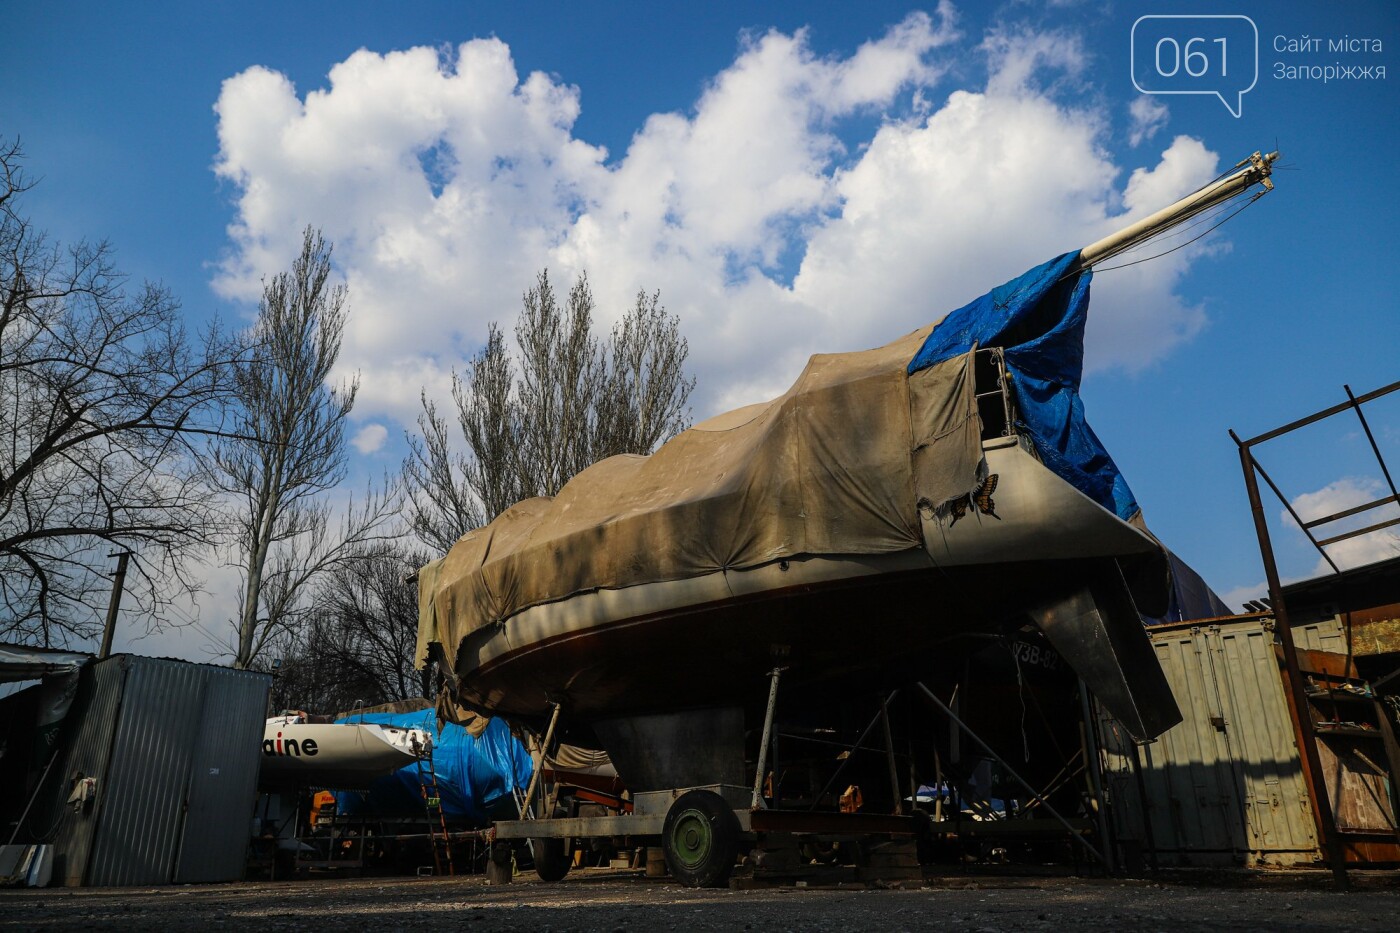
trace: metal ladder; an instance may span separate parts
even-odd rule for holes
[[[430,741],[424,749],[415,736],[412,740],[413,749],[418,755],[416,766],[427,818],[428,834],[433,855],[435,873],[441,876],[445,859],[448,876],[455,876],[450,835],[448,831],[442,807],[433,758],[433,747]]]
[[[1002,347],[983,347],[976,350],[977,360],[974,364],[974,392],[980,414],[984,399],[996,398],[1000,403],[1000,431],[996,431],[995,419],[984,417],[984,432],[982,440],[986,441],[1015,434],[1015,413],[1012,406],[1010,378],[1005,364],[1004,351]],[[984,363],[984,368],[979,372],[977,368],[977,362]],[[990,373],[985,369],[990,366]]]

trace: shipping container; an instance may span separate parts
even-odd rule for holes
[[[1139,851],[1162,866],[1289,866],[1313,864],[1321,859],[1315,820],[1310,806],[1275,646],[1275,624],[1272,618],[1255,616],[1204,623],[1157,626],[1148,632],[1184,719],[1152,743],[1136,748],[1118,724],[1100,710],[1105,783],[1117,838],[1126,852]],[[1297,644],[1326,650],[1345,645],[1340,623],[1336,619],[1294,628]]]

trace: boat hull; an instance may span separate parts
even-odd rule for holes
[[[735,704],[751,708],[766,698],[768,671],[784,666],[784,691],[878,690],[919,679],[932,669],[939,654],[962,650],[979,637],[1012,632],[1043,617],[1042,609],[1092,584],[1113,589],[1115,580],[1138,581],[1123,610],[1119,599],[1111,623],[1142,639],[1134,602],[1153,601],[1166,582],[1162,550],[1150,536],[1106,511],[1043,467],[1025,447],[1012,438],[987,445],[988,470],[999,477],[992,511],[971,510],[953,523],[924,516],[926,547],[888,554],[782,560],[745,571],[724,571],[690,579],[586,593],[526,610],[500,624],[485,627],[464,638],[454,661],[462,700],[481,709],[528,720],[543,720],[558,701],[575,722]],[[1072,665],[1089,671],[1120,659],[1066,656]]]
[[[361,789],[377,778],[414,762],[419,756],[414,747],[427,748],[429,737],[420,730],[408,730],[374,724],[344,724],[288,722],[280,718],[269,721],[265,727],[260,782],[262,788],[315,787],[338,789]]]
[[[777,665],[787,668],[786,686],[841,680],[844,689],[878,688],[915,680],[923,669],[921,654],[954,649],[959,638],[1011,632],[1030,622],[1026,606],[1052,599],[1066,580],[1105,569],[1075,561],[1049,561],[910,570],[892,568],[879,573],[880,560],[865,562],[875,572],[823,581],[810,581],[616,621],[567,629],[514,646],[503,632],[465,643],[458,657],[489,656],[489,660],[465,670],[459,678],[461,697],[473,706],[506,715],[540,719],[548,715],[553,701],[564,702],[573,717],[585,719],[715,705],[737,698],[747,700],[766,693],[766,674]],[[810,565],[812,560],[790,562],[789,573]]]

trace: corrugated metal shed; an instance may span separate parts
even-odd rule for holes
[[[55,877],[61,877],[65,885],[74,886],[81,885],[93,841],[97,815],[100,808],[100,796],[81,810],[71,809],[63,802],[79,777],[105,775],[112,750],[112,736],[120,707],[122,687],[125,676],[120,657],[90,666],[81,676],[78,695],[68,715],[65,729],[72,730],[66,739],[67,755],[55,786],[56,827],[52,838],[56,854]]]
[[[1152,643],[1183,713],[1184,721],[1139,751],[1142,784],[1138,784],[1128,738],[1113,721],[1100,713],[1106,763],[1105,773],[1118,838],[1153,848],[1160,863],[1179,865],[1291,865],[1312,863],[1321,857],[1275,651],[1272,619],[1247,618],[1210,624],[1164,627],[1150,632]],[[1342,637],[1339,625],[1318,624],[1298,633],[1299,644],[1330,645]]]
[[[233,677],[215,677],[205,680],[204,719],[194,748],[191,771],[193,779],[186,797],[186,826],[200,827],[197,836],[186,835],[172,881],[188,883],[241,878],[244,870],[249,830],[262,756],[262,743],[270,678],[260,675]]]
[[[171,660],[120,655],[94,665],[71,715],[76,725],[64,770],[68,788],[77,774],[97,778],[96,799],[85,809],[62,808],[55,841],[67,885],[127,885],[233,880],[242,876],[250,816],[255,796],[269,679],[268,675]]]

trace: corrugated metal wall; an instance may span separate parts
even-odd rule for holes
[[[87,885],[127,885],[165,883],[171,880],[175,852],[183,827],[182,796],[189,779],[191,746],[197,734],[202,712],[202,679],[197,666],[124,657],[128,669],[105,782],[99,784],[103,802],[85,878]]]
[[[205,681],[204,713],[192,757],[192,781],[187,798],[186,830],[173,880],[178,883],[208,882],[242,878],[260,767],[269,680],[266,676],[228,671],[245,676],[216,676]]]
[[[98,777],[97,800],[85,815],[66,810],[56,843],[63,857],[66,884],[125,885],[231,880],[241,877],[260,760],[260,743],[270,678],[263,674],[184,662],[122,655],[94,665],[88,705],[74,709],[77,725],[64,776],[77,772]]]
[[[68,715],[65,730],[73,729],[63,770],[54,784],[56,799],[56,825],[52,839],[57,854],[55,877],[62,877],[65,885],[76,886],[82,883],[103,801],[100,793],[85,812],[74,811],[64,803],[74,779],[80,776],[101,776],[106,774],[126,671],[118,658],[87,667],[82,673],[78,695]]]
[[[1159,862],[1177,865],[1285,865],[1315,862],[1319,857],[1315,830],[1275,653],[1272,621],[1249,619],[1231,623],[1154,631],[1150,637],[1184,717],[1182,723],[1139,751],[1147,806],[1135,776],[1127,737],[1113,721],[1100,713],[1106,763],[1105,773],[1118,837],[1148,847],[1147,817]],[[1342,636],[1336,622],[1314,626],[1309,636],[1322,645]]]
[[[1294,624],[1292,630],[1296,647],[1300,649],[1316,650],[1345,655],[1349,654],[1346,632],[1339,618],[1335,616],[1323,621],[1304,625]]]

